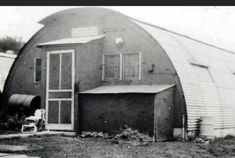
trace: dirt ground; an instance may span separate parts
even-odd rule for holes
[[[104,158],[147,158],[164,157],[185,158],[191,157],[195,158],[214,157],[235,157],[235,137],[229,137],[225,139],[218,139],[213,142],[208,144],[204,144],[193,142],[182,142],[178,141],[168,142],[159,142],[146,145],[136,145],[128,143],[119,143],[116,141],[106,139],[96,138],[76,138],[57,136],[44,136],[40,137],[22,138],[16,139],[0,140],[0,144],[17,145],[26,145],[30,147],[30,151],[23,151],[18,154],[26,154],[30,156],[36,156],[48,158],[60,158],[69,157],[73,158],[77,157],[81,158],[85,157]]]

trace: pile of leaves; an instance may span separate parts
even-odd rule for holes
[[[154,138],[149,136],[146,134],[141,133],[137,130],[135,130],[129,127],[125,127],[127,128],[121,130],[120,134],[117,134],[113,139],[118,141],[119,142],[132,142],[132,144],[136,145],[147,144],[154,141]]]
[[[96,138],[111,139],[114,141],[112,142],[116,144],[125,143],[130,143],[134,145],[144,145],[149,144],[149,143],[154,141],[154,138],[149,136],[146,134],[141,133],[137,130],[135,130],[129,127],[126,127],[122,129],[121,128],[120,133],[116,134],[109,134],[101,132],[82,132],[80,136],[82,138]]]

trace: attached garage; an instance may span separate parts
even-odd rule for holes
[[[129,86],[104,86],[83,92],[81,94],[79,99],[80,101],[80,130],[83,131],[104,132],[105,133],[116,134],[122,129],[126,126],[131,128],[136,129],[141,132],[147,134],[156,138],[167,139],[171,138],[173,135],[173,125],[174,105],[174,90],[173,85],[131,85]]]

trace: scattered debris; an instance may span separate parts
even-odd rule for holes
[[[104,132],[82,132],[80,136],[82,138],[91,138],[89,137],[98,138],[105,138],[105,134],[102,133]]]
[[[121,133],[116,135],[113,139],[119,142],[120,143],[129,143],[136,146],[137,145],[147,145],[155,140],[154,139],[154,138],[149,136],[145,134],[140,133],[138,130],[133,130],[133,129],[129,127],[125,127],[127,128],[121,130]]]
[[[197,137],[194,141],[197,143],[208,144],[213,140],[211,139],[207,139],[209,138],[205,137],[199,136],[201,137]]]

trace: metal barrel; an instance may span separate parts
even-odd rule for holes
[[[27,111],[28,111],[30,112],[26,112],[29,113],[33,114],[35,110],[40,108],[40,103],[41,105],[40,101],[41,101],[39,96],[30,95],[22,94],[14,94],[9,98],[8,105],[10,106],[9,109],[14,111],[18,111],[21,107],[22,108]]]

